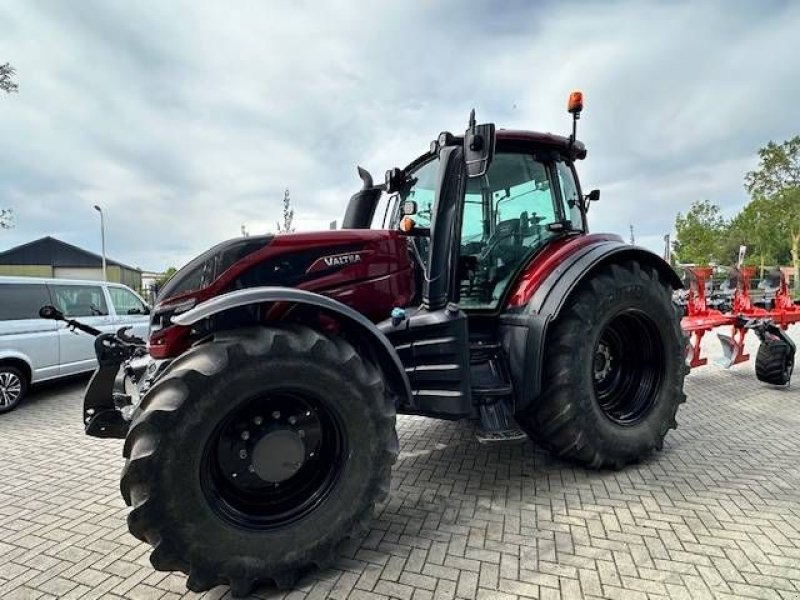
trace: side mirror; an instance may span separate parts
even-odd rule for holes
[[[464,156],[468,178],[475,178],[483,176],[487,171],[493,159],[495,151],[495,124],[488,124],[476,125],[474,108],[471,113],[469,126],[464,136]]]
[[[50,305],[45,305],[40,308],[39,313],[40,318],[45,319],[61,321],[65,320],[64,314],[54,306]]]
[[[392,193],[400,192],[404,185],[406,179],[404,171],[396,167],[385,172],[385,191],[391,194]]]
[[[600,189],[593,189],[588,194],[584,195],[584,210],[588,211],[590,203],[598,201],[600,198]]]

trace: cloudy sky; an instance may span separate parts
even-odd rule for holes
[[[564,104],[571,89],[583,89],[587,105],[579,129],[590,155],[580,166],[584,189],[602,188],[602,200],[591,209],[591,229],[627,233],[632,222],[639,242],[661,252],[663,234],[671,230],[675,214],[695,199],[708,198],[732,215],[745,203],[742,175],[756,164],[755,151],[769,139],[782,140],[798,133],[800,121],[795,103],[800,94],[800,4],[796,2],[534,2],[405,0],[401,2],[204,2],[39,1],[0,0],[0,63],[11,62],[18,72],[19,94],[0,98],[0,207],[14,208],[17,227],[0,235],[0,250],[48,234],[99,252],[99,220],[93,204],[106,208],[109,257],[152,270],[180,264],[215,242],[238,235],[243,223],[252,234],[274,229],[285,187],[291,189],[298,229],[317,229],[342,216],[347,198],[357,188],[356,163],[380,174],[421,154],[440,130],[463,131],[470,108],[502,127],[564,132],[570,127]]]

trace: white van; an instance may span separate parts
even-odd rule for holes
[[[94,338],[83,333],[70,331],[64,323],[38,318],[39,309],[45,305],[54,305],[68,317],[73,318],[105,332],[114,332],[122,327],[130,326],[133,334],[146,339],[148,333],[150,308],[143,299],[129,288],[121,284],[91,281],[0,276],[0,414],[16,407],[28,391],[30,384],[93,370],[97,365],[94,350]]]

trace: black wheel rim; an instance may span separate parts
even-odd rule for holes
[[[324,502],[339,479],[347,454],[345,438],[339,417],[321,401],[306,394],[282,391],[257,397],[241,405],[224,418],[207,442],[201,469],[201,485],[211,506],[223,518],[236,525],[250,529],[276,529],[303,518]]]
[[[602,411],[610,420],[621,425],[634,425],[642,421],[652,410],[664,380],[665,356],[661,335],[655,323],[641,311],[629,310],[617,314],[607,322],[595,347],[593,367],[592,371],[595,396]]]

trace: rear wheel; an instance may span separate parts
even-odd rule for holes
[[[756,358],[755,369],[758,380],[773,385],[787,385],[790,381],[794,366],[794,351],[786,342],[776,337],[768,335],[760,345]]]
[[[24,397],[27,392],[28,386],[28,380],[25,374],[20,369],[15,366],[4,364],[0,364],[0,414],[11,411],[17,407]]]
[[[624,264],[612,264],[596,272],[573,293],[548,335],[543,377],[543,392],[537,403],[518,416],[518,420],[535,440],[557,455],[575,460],[594,468],[619,467],[642,458],[662,446],[667,430],[676,427],[675,417],[679,404],[685,401],[683,383],[687,368],[684,361],[684,341],[671,299],[671,288],[654,269],[632,261]]]
[[[398,452],[394,405],[384,388],[379,370],[361,359],[349,344],[300,326],[248,329],[217,335],[212,342],[196,347],[177,359],[146,395],[130,429],[124,451],[127,461],[121,484],[123,496],[132,509],[128,521],[131,533],[155,546],[150,560],[157,570],[181,570],[189,575],[187,586],[194,591],[203,591],[219,584],[229,584],[235,597],[249,594],[256,583],[272,581],[286,588],[307,568],[329,564],[339,542],[366,529],[374,504],[388,494],[391,466]]]

